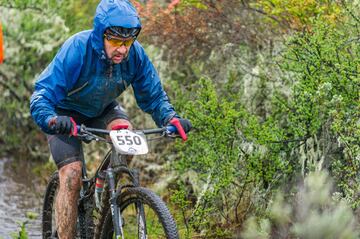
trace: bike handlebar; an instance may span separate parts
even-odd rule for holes
[[[141,133],[140,132],[144,134],[154,134],[161,133],[172,134],[177,133],[177,130],[175,126],[170,126],[172,125],[161,128],[150,129],[140,130],[134,130],[132,131]],[[93,133],[106,134],[110,134],[111,130],[100,129],[96,128],[91,128],[83,126],[77,125],[77,133],[82,133],[84,130]],[[75,134],[72,135],[76,136]]]
[[[111,131],[111,130],[102,129],[85,127],[84,125],[77,125],[75,129],[75,130],[72,131],[71,135],[81,138],[83,136],[90,136],[89,133],[109,135]],[[166,136],[169,136],[177,133],[177,128],[174,126],[170,125],[162,128],[149,129],[139,130],[132,130],[133,132],[138,133],[142,133],[146,135],[153,134],[162,134]],[[97,136],[92,135],[92,137],[87,137],[87,140],[95,140]],[[97,137],[97,139],[102,139],[98,137]]]

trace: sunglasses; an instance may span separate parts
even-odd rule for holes
[[[135,37],[131,37],[133,38],[123,40],[112,36],[107,34],[104,34],[104,36],[108,42],[109,42],[111,46],[116,47],[120,47],[124,45],[124,46],[129,47],[132,45],[136,38]]]

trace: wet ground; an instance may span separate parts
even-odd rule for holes
[[[17,160],[17,161],[9,159],[0,159],[0,239],[9,239],[14,238],[13,233],[17,234],[20,230],[20,225],[27,221],[26,230],[28,232],[29,238],[34,239],[41,238],[41,218],[42,196],[45,186],[39,184],[39,179],[33,171],[33,169],[36,165],[28,163],[24,160]],[[30,219],[25,215],[30,214],[38,215],[36,219]]]

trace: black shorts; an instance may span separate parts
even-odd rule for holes
[[[71,137],[67,135],[47,135],[48,142],[51,153],[54,160],[59,170],[63,166],[76,161],[80,161],[83,159],[82,142],[75,137]],[[107,125],[111,122],[116,119],[124,119],[128,120],[128,117],[121,106],[117,102],[113,101],[110,105],[106,107],[102,114],[98,117],[92,118],[87,117],[75,111],[71,111],[58,108],[56,110],[57,115],[64,115],[72,117],[78,125],[83,124],[88,127],[106,129]]]

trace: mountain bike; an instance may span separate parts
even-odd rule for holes
[[[126,158],[130,155],[148,154],[147,135],[159,134],[163,137],[174,137],[176,129],[173,125],[162,128],[142,130],[128,130],[126,126],[121,125],[109,130],[90,128],[81,125],[76,128],[74,136],[85,142],[93,141],[109,143],[111,148],[98,167],[94,176],[88,178],[85,160],[82,160],[82,186],[78,203],[77,234],[77,238],[99,238],[103,239],[118,238],[137,238],[141,239],[162,238],[174,239],[179,237],[176,224],[166,205],[159,196],[150,190],[140,186],[139,179],[139,171],[128,167]],[[54,205],[59,183],[58,172],[55,172],[50,179],[45,192],[42,216],[42,228],[43,238],[57,238],[57,234],[55,222],[55,209]]]

